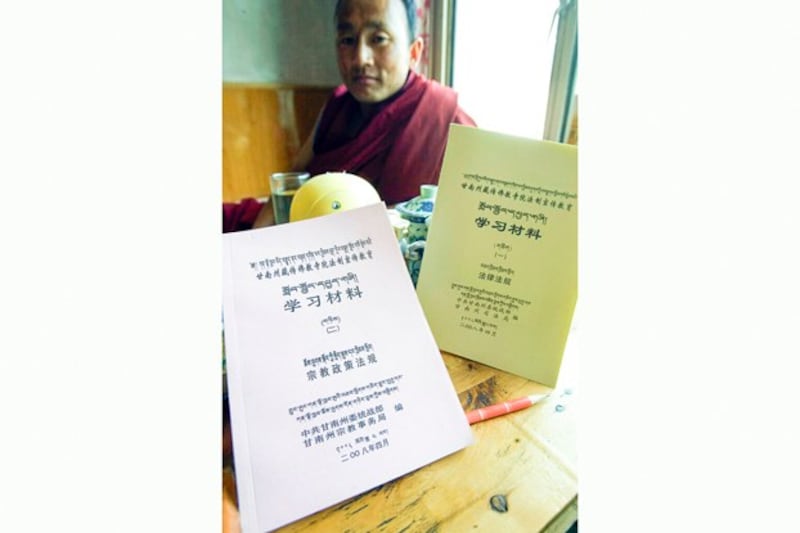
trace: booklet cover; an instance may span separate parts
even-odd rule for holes
[[[458,125],[451,125],[417,288],[417,293],[440,349],[516,374],[552,387],[556,384],[577,295],[577,148],[571,145],[521,138]]]
[[[376,204],[332,215],[265,228],[223,235],[224,282],[223,304],[229,398],[239,507],[244,533],[269,531],[366,491],[459,450],[472,443],[472,435],[453,386],[413,288],[384,205]]]

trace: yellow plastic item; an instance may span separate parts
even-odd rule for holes
[[[381,202],[380,196],[372,185],[362,177],[353,174],[329,172],[312,177],[298,189],[291,204],[289,220],[291,222],[308,219]]]

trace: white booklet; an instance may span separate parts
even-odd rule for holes
[[[332,215],[265,228],[223,235],[225,347],[238,499],[243,532],[269,531],[359,494],[464,448],[472,442],[472,434],[412,285],[384,205],[376,204]]]

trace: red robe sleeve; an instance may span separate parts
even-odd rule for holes
[[[239,231],[251,229],[263,205],[254,198],[246,198],[237,203],[223,203],[223,233]]]

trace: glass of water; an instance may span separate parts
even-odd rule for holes
[[[271,174],[270,178],[271,194],[274,216],[274,224],[280,224],[289,222],[289,218],[291,203],[297,190],[308,180],[310,176],[308,172],[280,172]]]

